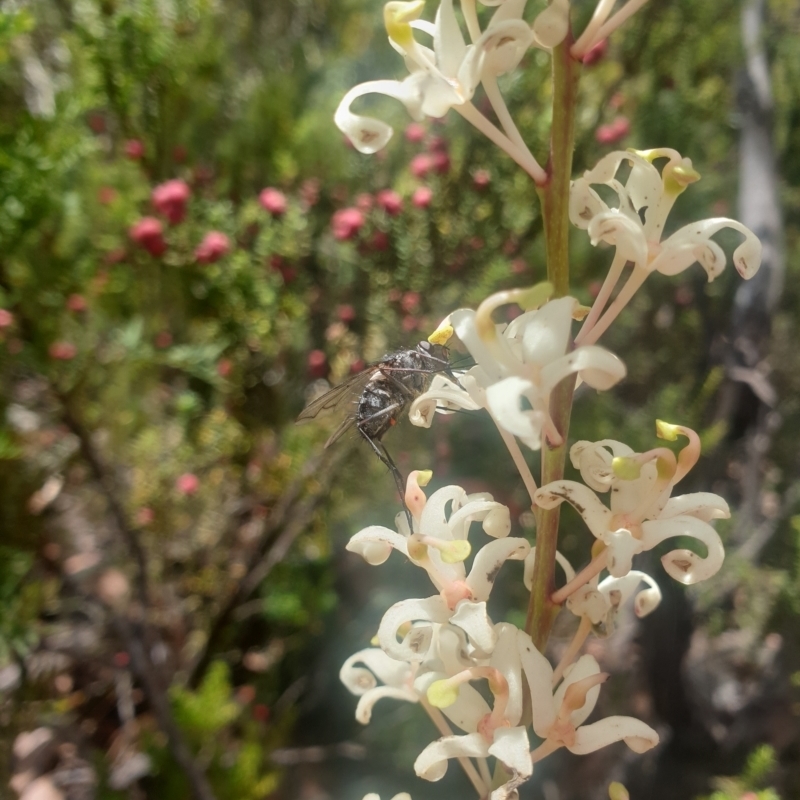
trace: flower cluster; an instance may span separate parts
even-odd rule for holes
[[[344,685],[359,698],[355,718],[366,725],[378,700],[386,698],[421,704],[443,736],[424,748],[414,764],[418,776],[434,781],[444,776],[449,759],[458,759],[481,797],[508,798],[533,772],[534,764],[563,746],[575,753],[587,753],[621,740],[640,753],[656,745],[659,735],[643,721],[615,715],[588,725],[584,724],[596,704],[601,684],[607,679],[592,656],[584,655],[557,675],[546,658],[535,647],[530,636],[510,623],[494,623],[486,610],[491,590],[506,560],[527,560],[532,552],[527,540],[510,536],[510,511],[486,494],[467,494],[458,486],[446,486],[427,497],[421,487],[431,475],[413,471],[408,481],[405,500],[413,521],[411,528],[403,514],[397,515],[397,531],[374,525],[354,535],[347,547],[372,564],[383,564],[395,550],[426,571],[438,593],[423,599],[402,600],[386,611],[376,636],[380,647],[358,651],[345,662],[339,675]],[[533,731],[542,742],[533,748],[523,717],[523,695],[526,689],[532,699]],[[471,525],[478,522],[489,539],[475,554],[468,572],[464,562],[472,554]],[[498,786],[486,761],[493,757],[503,764],[505,777]],[[473,684],[485,681],[492,697],[491,705]]]

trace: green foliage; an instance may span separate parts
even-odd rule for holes
[[[751,752],[741,775],[734,778],[717,778],[715,782],[718,786],[717,790],[707,797],[707,800],[779,800],[779,794],[772,788],[764,788],[769,781],[777,765],[776,755],[774,749],[767,745],[763,745]]]

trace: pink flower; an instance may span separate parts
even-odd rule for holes
[[[102,205],[109,205],[117,198],[117,193],[114,188],[107,186],[103,186],[98,189],[97,196],[98,202]]]
[[[179,179],[173,179],[157,186],[153,189],[151,200],[156,210],[167,218],[171,224],[177,224],[184,219],[186,211],[186,204],[191,194],[188,184]]]
[[[349,304],[343,304],[336,307],[336,315],[340,321],[346,324],[352,323],[356,317],[356,312],[353,306]]]
[[[419,305],[420,299],[420,295],[418,292],[408,291],[403,294],[400,303],[402,310],[407,313],[414,311]]]
[[[422,124],[416,122],[412,122],[405,128],[405,137],[408,142],[415,143],[421,142],[424,138],[426,133],[425,128]]]
[[[86,300],[81,294],[73,293],[67,298],[66,305],[69,310],[76,313],[86,312],[88,306]]]
[[[136,514],[136,525],[145,526],[150,524],[154,521],[155,515],[151,507],[141,507]]]
[[[166,251],[167,247],[166,243],[163,237],[163,228],[162,224],[158,219],[151,217],[144,217],[132,226],[129,231],[130,238],[137,244],[149,252],[152,256],[157,257],[161,255]]]
[[[227,378],[231,373],[233,369],[233,364],[231,360],[226,358],[221,358],[217,363],[216,368],[217,372],[220,377]]]
[[[396,216],[402,212],[403,205],[403,201],[400,195],[392,189],[384,189],[377,193],[376,198],[377,205],[386,211],[390,216]]]
[[[595,133],[596,140],[601,144],[614,144],[625,138],[630,131],[630,123],[627,117],[621,116],[615,119],[612,123],[598,127]]]
[[[181,494],[189,496],[194,494],[198,491],[200,483],[198,477],[192,473],[184,473],[177,478],[175,484],[176,490]]]
[[[207,264],[214,263],[218,261],[230,251],[230,240],[225,234],[218,231],[210,231],[204,237],[200,244],[195,251],[195,257],[199,263]]]
[[[444,137],[440,136],[435,136],[429,141],[428,146],[428,150],[431,152],[446,152],[448,149],[448,142]]]
[[[432,190],[426,186],[419,186],[414,192],[412,196],[412,204],[418,208],[424,208],[428,207],[432,200],[433,194]]]
[[[365,221],[363,213],[359,209],[352,207],[337,210],[333,215],[331,222],[332,230],[334,238],[341,241],[348,240],[354,238],[363,226]]]
[[[287,201],[285,195],[277,189],[269,187],[262,190],[259,196],[259,202],[264,209],[274,216],[279,216],[285,213],[287,209]]]
[[[124,150],[126,157],[132,160],[139,160],[143,158],[145,150],[144,145],[139,139],[132,139],[125,142]]]
[[[88,124],[93,133],[98,134],[105,133],[107,128],[106,121],[103,115],[99,113],[91,113],[88,118]]]
[[[361,193],[355,199],[355,204],[358,209],[365,213],[372,209],[373,205],[373,197],[368,193]]]
[[[51,358],[55,360],[72,360],[77,354],[77,349],[75,345],[70,342],[64,341],[58,341],[51,344],[48,349],[48,353]]]
[[[173,335],[168,331],[164,330],[157,333],[155,339],[155,346],[160,349],[164,349],[170,347],[173,341]]]
[[[390,243],[389,235],[385,232],[377,229],[373,234],[370,241],[371,248],[376,251],[383,252],[389,249]]]
[[[320,191],[320,181],[316,178],[308,178],[301,185],[299,191],[300,198],[306,206],[310,208],[318,203]]]
[[[588,66],[596,63],[604,57],[608,48],[608,39],[603,39],[588,50],[584,55],[582,59],[583,64]]]
[[[0,309],[0,330],[8,328],[12,326],[14,322],[14,317],[12,313],[5,309]]]
[[[451,165],[450,157],[446,151],[437,151],[432,156],[432,162],[433,170],[438,174],[446,174],[449,172]]]
[[[428,153],[422,153],[415,156],[410,163],[410,170],[413,175],[418,178],[423,178],[434,168],[433,159]]]
[[[473,176],[473,183],[476,188],[480,190],[484,189],[491,183],[491,175],[489,171],[484,169],[477,169]]]
[[[307,365],[309,376],[313,378],[323,378],[327,371],[327,359],[325,354],[322,350],[316,349],[308,353]]]

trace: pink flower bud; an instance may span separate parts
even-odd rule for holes
[[[321,350],[317,349],[312,351],[308,354],[307,363],[308,373],[311,378],[319,378],[324,377],[327,372],[327,359],[325,353]]]
[[[525,272],[527,268],[527,265],[524,259],[520,258],[515,258],[511,263],[511,269],[512,273],[517,274],[521,274]]]
[[[403,205],[403,201],[400,195],[392,189],[384,189],[377,193],[376,198],[376,202],[378,206],[386,211],[389,215],[396,216],[402,212]]]
[[[365,213],[372,209],[373,205],[373,197],[368,193],[361,193],[355,199],[355,204],[358,209]]]
[[[412,174],[413,175],[418,178],[424,178],[433,168],[433,159],[428,153],[420,153],[412,159],[409,166]]]
[[[114,202],[117,196],[117,192],[114,188],[106,186],[98,188],[97,197],[98,202],[102,205],[109,205]]]
[[[341,241],[348,240],[354,238],[363,226],[365,221],[363,213],[357,208],[350,207],[338,210],[334,213],[331,221],[331,225],[334,238]]]
[[[405,128],[405,137],[408,142],[413,143],[419,143],[424,139],[426,131],[424,126],[417,122],[412,122]]]
[[[285,195],[277,189],[269,187],[262,190],[259,196],[259,201],[262,207],[268,212],[274,216],[279,216],[285,213],[287,209],[287,201]]]
[[[356,317],[356,312],[353,306],[349,304],[343,304],[336,307],[336,315],[340,321],[346,324],[352,323]]]
[[[155,515],[153,510],[148,507],[142,507],[137,511],[135,519],[136,519],[136,524],[140,526],[145,526],[150,524],[154,521]]]
[[[139,160],[143,158],[145,150],[144,145],[140,140],[136,139],[127,140],[124,146],[124,150],[126,157],[132,160]]]
[[[69,310],[75,313],[85,312],[88,306],[86,300],[81,294],[73,293],[67,298],[66,305]]]
[[[168,331],[164,330],[157,333],[155,339],[155,346],[160,349],[164,349],[170,347],[173,341],[173,335]]]
[[[177,224],[184,219],[186,211],[186,205],[191,193],[190,187],[183,180],[175,179],[161,184],[153,189],[151,200],[155,209],[166,217],[171,224]]]
[[[125,260],[127,254],[125,248],[115,248],[107,253],[104,258],[104,262],[109,265],[117,264]]]
[[[6,329],[12,326],[14,322],[14,317],[12,313],[5,309],[0,309],[0,330]]]
[[[320,188],[320,181],[316,178],[309,178],[302,183],[299,190],[299,194],[302,201],[308,208],[315,206],[319,200]]]
[[[603,39],[597,43],[585,53],[582,59],[583,64],[587,66],[594,64],[601,60],[605,55],[608,48],[608,39]]]
[[[407,313],[414,311],[419,305],[420,299],[420,295],[418,292],[408,291],[403,294],[400,303],[402,310]]]
[[[58,341],[51,344],[48,349],[49,357],[55,360],[72,360],[77,354],[77,349],[75,345],[70,342],[64,341]]]
[[[93,133],[98,134],[105,133],[107,128],[106,121],[103,115],[99,113],[91,113],[88,118],[88,124]]]
[[[217,372],[220,377],[227,378],[231,373],[233,369],[233,364],[231,360],[226,358],[221,358],[217,363],[216,368]]]
[[[601,144],[616,144],[627,136],[630,131],[630,122],[626,117],[620,116],[615,119],[612,123],[598,127],[595,133],[596,140]]]
[[[181,494],[188,496],[195,494],[198,490],[200,484],[199,479],[194,473],[184,473],[177,478],[175,484],[176,490]]]
[[[486,188],[491,183],[491,175],[489,171],[484,169],[477,169],[473,176],[473,184],[477,189],[482,190]]]
[[[389,236],[386,232],[379,230],[375,230],[371,238],[370,243],[371,248],[375,251],[384,252],[388,250],[390,246],[390,241]]]
[[[432,162],[433,170],[438,174],[447,174],[451,167],[450,157],[446,151],[439,151],[432,154]]]
[[[195,251],[195,257],[199,263],[207,264],[214,263],[218,261],[230,251],[230,240],[225,234],[218,231],[210,231],[204,237],[200,244]]]
[[[129,231],[129,235],[132,241],[146,250],[153,256],[157,257],[161,255],[166,251],[167,247],[166,243],[163,237],[163,228],[162,224],[158,219],[151,217],[144,217],[132,226]]]
[[[435,136],[429,141],[428,146],[428,150],[431,152],[447,152],[448,148],[448,142],[444,137],[440,136]]]
[[[419,186],[414,192],[412,196],[412,204],[418,208],[425,208],[429,206],[432,200],[433,194],[432,190],[426,186]]]

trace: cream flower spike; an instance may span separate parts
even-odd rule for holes
[[[599,294],[576,339],[577,344],[590,344],[596,342],[631,299],[650,274],[656,272],[675,276],[697,262],[703,267],[710,282],[722,272],[726,264],[725,254],[712,237],[725,228],[735,230],[745,238],[733,252],[733,265],[744,279],[750,279],[760,268],[762,248],[759,240],[745,225],[727,218],[712,218],[687,225],[662,241],[666,219],[677,197],[692,183],[700,178],[689,159],[683,158],[674,150],[664,148],[646,151],[615,151],[602,158],[595,167],[573,182],[570,197],[570,220],[578,227],[588,231],[592,245],[604,242],[615,247],[615,257]],[[609,207],[591,186],[599,184],[609,186],[618,196],[618,207]],[[628,261],[633,262],[633,271],[611,304],[606,307]],[[630,165],[630,173],[623,185],[617,178],[617,172],[624,163]],[[661,172],[653,164],[653,160],[668,158]]]
[[[447,321],[476,362],[476,366],[459,377],[459,386],[444,377],[413,403],[409,417],[415,425],[430,426],[434,409],[444,410],[486,408],[503,430],[517,437],[531,449],[540,449],[543,435],[556,445],[562,440],[549,415],[550,392],[565,378],[574,373],[590,387],[600,390],[609,389],[626,375],[625,365],[613,354],[601,347],[593,346],[570,349],[570,338],[573,319],[579,308],[577,300],[568,296],[547,301],[553,288],[548,284],[540,284],[529,289],[499,292],[483,302],[477,311],[462,309],[452,313]],[[513,302],[528,310],[507,325],[496,325],[492,319],[492,312]]]
[[[606,545],[607,552],[602,554],[612,577],[621,578],[630,572],[634,555],[651,549],[667,539],[684,536],[697,539],[708,550],[705,556],[683,549],[673,551],[662,557],[662,564],[669,575],[683,584],[694,584],[717,573],[724,559],[724,549],[720,538],[708,521],[731,516],[725,499],[711,493],[701,492],[670,498],[672,488],[696,463],[700,450],[699,436],[691,429],[659,422],[656,427],[661,438],[674,440],[679,435],[689,438],[689,444],[676,456],[664,447],[642,454],[630,454],[624,444],[610,440],[595,443],[579,442],[573,448],[573,458],[580,466],[582,475],[592,487],[569,480],[555,481],[540,488],[535,495],[536,504],[548,510],[566,501],[575,507],[595,537]],[[604,505],[594,492],[610,492],[610,507]],[[611,474],[596,467],[611,460]],[[623,454],[614,457],[606,449]]]
[[[397,794],[390,799],[392,800],[412,800],[411,795],[405,792]],[[375,793],[370,793],[364,796],[363,800],[380,800],[380,796]]]

